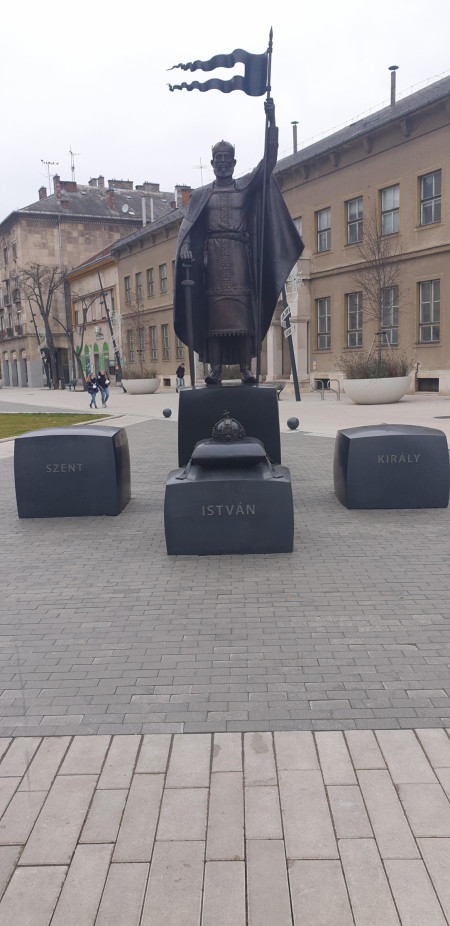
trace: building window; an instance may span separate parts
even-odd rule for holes
[[[167,274],[167,266],[165,263],[159,266],[160,282],[160,293],[168,293]]]
[[[293,220],[294,224],[299,235],[302,236],[302,217],[298,217]]]
[[[177,358],[181,361],[184,357],[184,346],[182,341],[178,338],[177,339]]]
[[[399,232],[399,185],[397,185],[381,190],[381,231],[382,235],[387,235]]]
[[[149,331],[150,335],[151,355],[151,360],[157,360],[158,353],[157,350],[157,339],[156,326],[150,326]]]
[[[347,243],[352,244],[357,243],[362,241],[363,231],[363,197],[359,197],[347,202]]]
[[[380,298],[381,302],[381,343],[394,345],[398,345],[399,341],[398,334],[398,286],[381,288]]]
[[[147,294],[150,298],[154,296],[154,273],[153,268],[147,268]]]
[[[145,327],[139,327],[138,329],[139,351],[140,360],[145,361]]]
[[[317,220],[317,251],[320,252],[326,251],[331,249],[331,208],[327,208],[316,212]]]
[[[127,329],[128,351],[128,358],[130,363],[134,362],[135,357],[134,350],[134,334],[132,329]]]
[[[347,347],[362,347],[362,307],[363,295],[361,291],[354,293],[350,293],[346,295],[347,318]]]
[[[425,175],[420,179],[421,207],[420,224],[427,225],[441,221],[441,170]]]
[[[7,247],[5,247],[3,249],[3,253],[4,263],[5,269],[8,265],[8,252]]]
[[[130,277],[128,276],[124,278],[125,288],[125,300],[128,304],[131,300],[131,284]]]
[[[17,244],[16,240],[13,240],[12,243],[12,254],[13,260],[17,260]]]
[[[163,360],[170,360],[169,332],[169,328],[168,324],[163,324],[162,326],[163,354]]]
[[[138,300],[142,300],[143,296],[142,275],[141,271],[135,274],[136,290],[136,296]]]
[[[317,317],[317,349],[329,349],[331,346],[331,326],[330,303],[330,297],[316,299]]]
[[[419,283],[419,341],[423,343],[439,342],[440,338],[440,280],[432,280]]]

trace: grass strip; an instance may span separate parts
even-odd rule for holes
[[[0,439],[10,438],[37,429],[72,425],[91,421],[95,416],[89,413],[2,413],[0,416]],[[106,419],[110,416],[105,413],[98,416]]]

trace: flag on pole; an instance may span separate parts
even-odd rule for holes
[[[267,91],[267,76],[268,52],[258,55],[249,53],[242,49],[236,49],[230,54],[219,54],[206,61],[197,60],[183,64],[174,65],[170,70],[177,68],[192,72],[197,70],[212,71],[217,68],[232,68],[238,63],[244,63],[244,75],[236,75],[228,80],[213,78],[202,83],[194,81],[189,84],[185,82],[177,85],[168,84],[171,91],[185,89],[189,91],[196,89],[202,92],[212,89],[216,89],[224,93],[229,93],[235,90],[241,90],[249,96],[261,96]]]

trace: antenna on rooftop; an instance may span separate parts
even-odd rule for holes
[[[203,186],[203,170],[206,169],[206,165],[202,163],[202,160],[200,155],[200,163],[197,165],[193,165],[194,169],[199,169],[201,173],[201,186]]]
[[[51,189],[50,170],[50,166],[58,166],[59,162],[54,162],[47,160],[48,161],[41,159],[41,163],[42,163],[47,167],[48,179],[49,191],[49,195],[51,195]]]
[[[73,152],[70,145],[69,153],[71,158],[71,178],[74,183],[75,180],[75,157],[79,156],[79,153]]]

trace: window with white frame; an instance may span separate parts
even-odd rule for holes
[[[136,292],[136,296],[138,300],[142,300],[143,296],[142,276],[142,272],[138,272],[135,274]]]
[[[125,291],[125,300],[128,304],[131,300],[131,281],[130,276],[126,276],[124,279]]]
[[[439,170],[425,175],[420,178],[420,192],[421,204],[420,223],[422,226],[427,225],[441,221],[441,170]]]
[[[399,185],[397,184],[381,190],[381,235],[387,235],[399,232]]]
[[[439,342],[440,338],[440,280],[436,279],[419,283],[419,341],[423,343],[428,343]]]
[[[163,360],[170,360],[170,351],[169,332],[169,328],[168,324],[164,324],[161,326],[162,330],[163,352]]]
[[[399,341],[398,324],[398,286],[382,288],[380,292],[381,314],[381,343],[394,345],[398,345]]]
[[[363,229],[363,196],[347,201],[347,244],[354,244],[362,241]]]
[[[158,353],[157,350],[157,335],[156,326],[150,326],[149,331],[150,336],[151,360],[157,360]]]
[[[167,266],[165,263],[159,266],[160,282],[160,292],[163,294],[168,292],[167,271]]]
[[[128,351],[128,358],[129,362],[133,362],[135,358],[134,347],[134,333],[132,329],[127,329]]]
[[[177,358],[181,360],[184,358],[184,346],[182,341],[178,338],[177,339]]]
[[[331,324],[330,301],[330,297],[316,299],[317,327],[317,349],[329,349],[331,346]]]
[[[347,326],[347,347],[362,347],[362,327],[363,317],[362,313],[363,293],[360,292],[346,294]]]
[[[154,272],[153,268],[147,268],[147,294],[150,298],[154,296]]]
[[[317,230],[317,252],[323,252],[331,249],[331,208],[327,208],[316,212]]]

